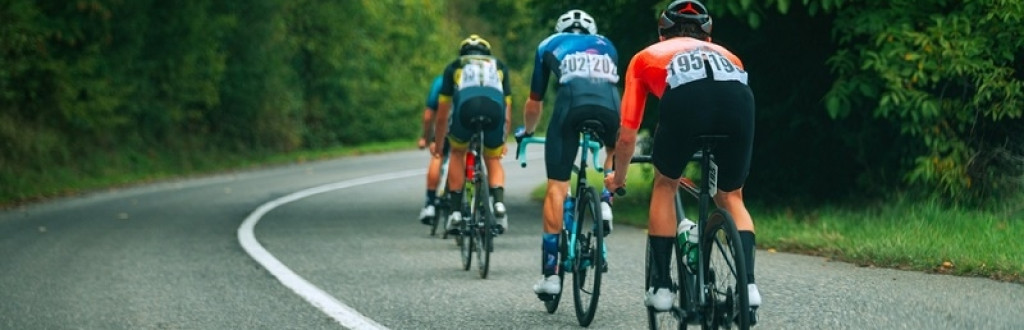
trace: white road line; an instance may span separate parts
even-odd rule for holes
[[[382,325],[366,317],[296,274],[266,250],[256,239],[254,235],[254,227],[261,217],[276,207],[304,198],[325,192],[378,182],[426,174],[426,169],[419,169],[367,177],[328,184],[299,191],[279,198],[264,204],[259,207],[246,218],[238,230],[238,238],[244,250],[282,283],[310,303],[344,326],[351,329],[388,329]]]

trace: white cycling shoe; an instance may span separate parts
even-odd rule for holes
[[[652,286],[647,292],[645,296],[645,305],[650,307],[660,312],[668,311],[672,309],[675,298],[675,293],[671,292],[671,290],[667,288],[659,288],[656,290]]]
[[[612,232],[613,228],[613,214],[611,206],[608,202],[601,202],[600,206],[601,208],[601,214],[603,219],[604,229],[604,234],[606,236]]]
[[[749,306],[753,308],[759,307],[761,303],[761,296],[755,283],[749,283],[748,286],[748,294]]]
[[[457,230],[459,225],[461,225],[462,221],[462,216],[460,211],[454,211],[447,219],[446,229],[450,232]]]
[[[555,295],[559,293],[561,288],[561,284],[557,275],[551,275],[543,278],[538,281],[533,287],[534,292],[539,295],[542,294]]]
[[[431,224],[430,219],[434,217],[436,213],[435,212],[435,206],[433,205],[427,205],[421,210],[420,215],[420,220],[423,224],[427,225]]]
[[[501,202],[495,202],[494,205],[494,210],[496,222],[500,229],[499,233],[504,233],[508,231],[508,220],[506,212],[506,206]]]

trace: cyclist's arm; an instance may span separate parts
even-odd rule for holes
[[[608,189],[614,191],[616,188],[623,187],[629,167],[630,161],[634,153],[638,131],[636,128],[620,127],[619,134],[615,148],[614,155],[614,184]]]
[[[531,97],[526,100],[524,107],[524,123],[525,129],[527,133],[534,133],[539,123],[541,117],[541,113],[543,108],[543,102],[540,100],[536,100]]]
[[[434,129],[434,124],[435,110],[425,106],[423,113],[422,132],[421,139],[429,142],[432,138],[431,133]]]
[[[434,122],[434,134],[435,132],[434,141],[436,150],[441,150],[441,146],[443,146],[444,140],[448,134],[447,129],[448,129],[447,124],[451,106],[451,97],[442,95],[438,103],[438,108]]]
[[[505,120],[504,135],[502,141],[507,141],[508,136],[511,132],[511,121],[512,111],[511,96],[506,96],[505,99],[506,103],[505,116]]]

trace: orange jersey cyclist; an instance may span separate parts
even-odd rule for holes
[[[583,10],[570,10],[556,20],[555,33],[540,43],[535,56],[530,95],[524,106],[524,119],[525,129],[516,136],[518,140],[532,135],[538,124],[543,106],[542,102],[549,83],[553,80],[556,84],[556,97],[550,122],[547,128],[545,142],[545,162],[548,181],[543,210],[543,223],[541,268],[542,278],[532,287],[539,296],[560,293],[560,282],[556,274],[558,233],[562,230],[563,205],[569,191],[571,173],[578,153],[580,137],[578,127],[585,120],[591,119],[600,121],[604,127],[604,132],[599,134],[601,142],[610,150],[614,148],[619,124],[619,112],[620,96],[616,84],[619,80],[617,66],[618,56],[615,46],[606,38],[598,34],[594,19]],[[612,212],[607,196],[601,204],[606,233],[611,231]],[[606,157],[604,168],[611,168],[610,157]]]
[[[435,127],[435,143],[432,150],[436,156],[440,156],[441,148],[446,137],[450,145],[448,186],[453,213],[448,219],[447,230],[453,231],[462,219],[461,209],[465,176],[452,174],[465,173],[465,160],[469,142],[474,134],[470,121],[475,116],[485,116],[491,119],[491,125],[485,128],[483,143],[485,150],[483,157],[488,173],[490,192],[494,200],[494,210],[501,233],[508,229],[506,209],[503,202],[504,188],[504,172],[500,161],[505,151],[505,143],[509,129],[511,112],[509,77],[504,63],[492,56],[490,44],[484,39],[474,34],[461,42],[459,56],[447,66],[444,72]]]
[[[659,33],[661,41],[644,49],[633,57],[625,74],[625,88],[623,94],[621,128],[615,156],[616,173],[606,178],[606,186],[613,191],[623,186],[648,95],[653,95],[661,99],[652,155],[656,176],[651,199],[649,225],[649,235],[657,274],[661,274],[648,290],[644,303],[658,310],[670,309],[675,298],[666,281],[676,227],[673,200],[683,168],[698,147],[695,137],[702,134],[724,134],[730,137],[716,146],[715,155],[718,168],[718,192],[714,196],[715,203],[732,214],[739,230],[749,272],[748,283],[749,304],[755,308],[761,304],[761,298],[754,281],[754,224],[743,202],[742,188],[749,172],[752,152],[755,104],[753,94],[747,83],[747,74],[740,59],[727,49],[711,42],[712,20],[704,6],[696,0],[676,0],[669,5],[659,18]],[[692,221],[684,221],[683,226],[692,227]]]

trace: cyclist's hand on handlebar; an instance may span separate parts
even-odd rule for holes
[[[606,175],[604,179],[604,183],[605,187],[608,191],[615,192],[617,193],[621,188],[624,188],[624,178],[618,181],[616,173],[613,172]]]
[[[530,137],[532,137],[534,133],[531,132],[529,133],[526,132],[525,127],[520,126],[516,129],[515,133],[515,137],[517,144],[521,144],[523,139]]]
[[[421,137],[418,141],[417,144],[418,148],[422,150],[428,147],[428,144],[425,138]]]

